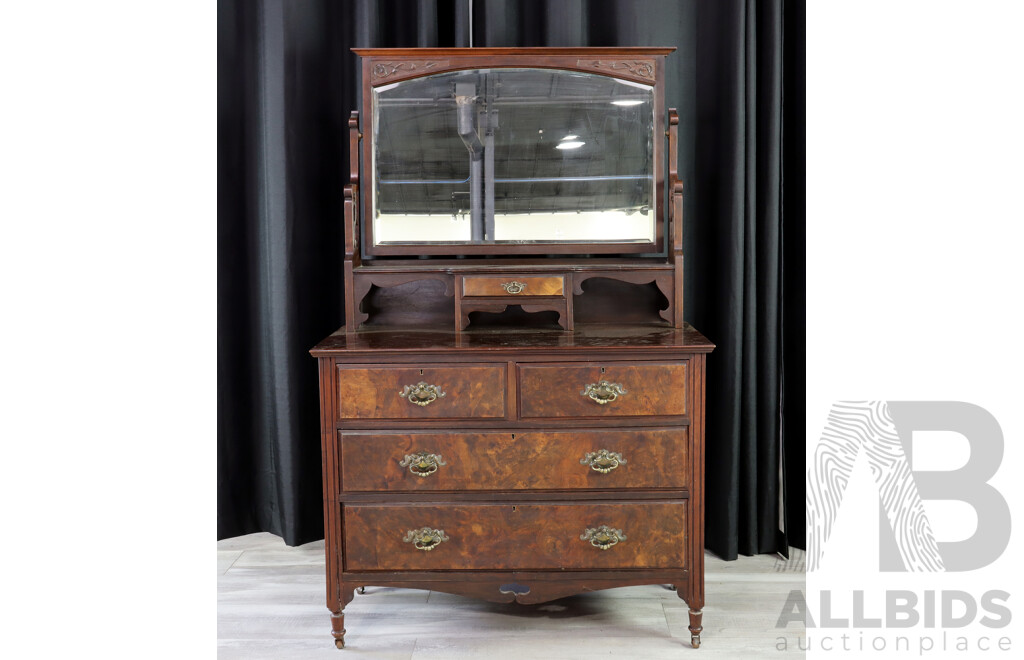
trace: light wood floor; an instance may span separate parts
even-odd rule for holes
[[[801,554],[787,562],[770,555],[743,557],[731,563],[706,555],[706,602],[701,649],[690,649],[686,604],[673,592],[657,585],[613,589],[564,599],[541,605],[495,604],[437,592],[371,587],[345,609],[346,650],[335,650],[325,601],[323,541],[290,549],[275,535],[260,533],[218,542],[218,617],[219,659],[255,660],[380,658],[384,659],[473,658],[532,660],[606,657],[640,659],[671,658],[773,658],[802,656],[794,640],[805,632],[794,625],[780,631],[774,627],[790,590],[805,588]],[[775,646],[782,635],[789,639],[790,652],[781,656]]]

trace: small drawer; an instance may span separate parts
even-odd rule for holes
[[[337,419],[382,419],[403,420],[407,419],[502,418],[506,417],[506,364],[475,364],[471,363],[454,365],[397,366],[393,365],[337,365]]]
[[[495,490],[686,488],[689,480],[686,427],[613,431],[592,430],[552,431],[492,431],[472,433],[376,433],[343,431],[339,433],[343,475],[342,482],[346,491],[452,491]]]
[[[681,416],[687,414],[687,363],[630,363],[612,362],[593,366],[573,364],[520,365],[518,374],[521,417],[525,419],[536,418],[648,416]]]
[[[521,275],[504,275],[502,276],[465,276],[463,280],[463,289],[462,293],[464,297],[553,296],[564,296],[564,275],[527,276]]]
[[[634,503],[420,505],[414,506],[375,504],[344,506],[345,571],[405,570],[511,570],[685,568],[687,500]]]

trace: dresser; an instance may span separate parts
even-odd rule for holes
[[[687,325],[680,329],[604,328],[565,333],[538,331],[525,333],[337,332],[313,349],[320,373],[328,605],[337,646],[344,646],[344,609],[357,588],[369,585],[435,590],[501,602],[537,603],[594,590],[651,583],[671,584],[689,605],[693,646],[699,646],[704,595],[703,548],[704,381],[706,355],[714,346]]]
[[[344,610],[359,589],[369,585],[440,591],[493,601],[533,604],[596,590],[647,584],[671,585],[688,605],[692,647],[700,647],[704,598],[704,408],[706,358],[715,346],[682,319],[682,187],[676,159],[678,114],[663,108],[664,59],[672,49],[458,49],[360,50],[363,106],[349,118],[351,164],[344,196],[344,326],[310,351],[319,363],[328,605],[336,647],[345,647]]]

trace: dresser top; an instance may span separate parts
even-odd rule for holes
[[[553,349],[563,350],[600,351],[639,350],[673,352],[710,352],[716,346],[688,324],[679,329],[657,326],[634,326],[600,325],[578,326],[574,332],[550,330],[515,329],[463,331],[399,329],[362,330],[356,333],[348,333],[342,328],[326,338],[310,351],[313,356],[321,357],[362,352],[417,352],[478,351],[482,353],[493,353],[513,351],[540,352]]]

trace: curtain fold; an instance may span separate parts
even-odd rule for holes
[[[666,99],[680,114],[680,170],[684,183],[685,317],[719,346],[708,361],[707,464],[707,547],[726,559],[803,544],[803,472],[792,473],[790,456],[803,453],[803,415],[789,414],[782,403],[803,399],[802,327],[803,301],[802,207],[787,201],[802,192],[802,52],[802,31],[785,29],[802,11],[802,3],[744,0],[713,2],[656,0],[475,0],[473,7],[474,46],[676,46],[667,66]],[[348,173],[347,116],[358,104],[358,73],[352,47],[469,46],[468,0],[359,0],[342,4],[327,0],[219,0],[218,87],[218,538],[269,530],[293,545],[323,538],[317,371],[307,349],[342,324],[341,192]],[[784,438],[793,435],[793,451],[783,452]],[[795,47],[787,34],[801,38]]]

